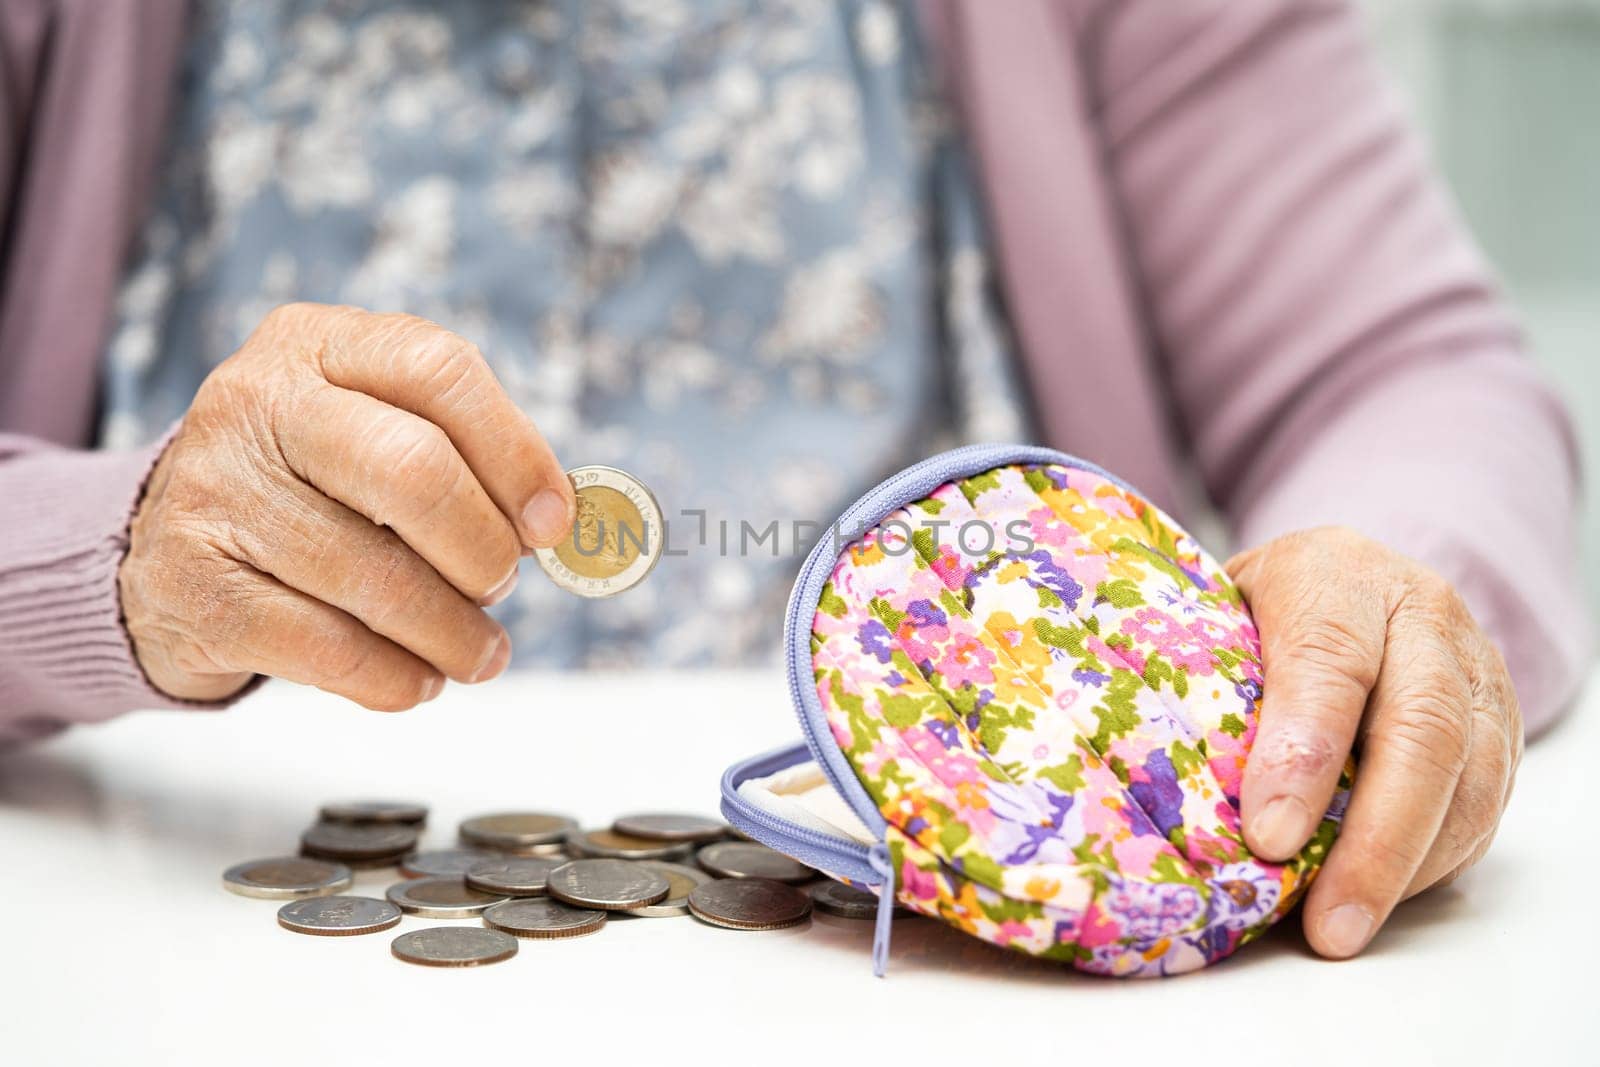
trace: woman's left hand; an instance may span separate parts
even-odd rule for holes
[[[1241,802],[1245,837],[1252,850],[1267,860],[1284,860],[1302,849],[1330,803],[1342,767],[1353,746],[1359,751],[1355,786],[1337,841],[1304,903],[1303,924],[1310,945],[1323,956],[1345,959],[1361,951],[1400,900],[1454,878],[1484,855],[1498,826],[1523,749],[1523,730],[1518,703],[1502,658],[1449,582],[1424,566],[1350,530],[1322,527],[1289,535],[1237,555],[1226,565],[1250,605],[1262,639],[1265,686],[1257,735],[1244,773]]]

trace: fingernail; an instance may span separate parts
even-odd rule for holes
[[[542,546],[553,545],[565,535],[570,526],[567,501],[553,489],[546,488],[539,491],[524,509],[522,516],[524,525],[536,543]]]
[[[446,683],[446,679],[441,675],[436,675],[429,683],[422,698],[422,702],[428,702],[437,698],[442,692]]]
[[[508,635],[502,632],[483,663],[471,678],[469,682],[476,683],[488,680],[501,674],[509,663],[511,651]]]
[[[519,572],[515,567],[508,577],[480,601],[480,605],[486,607],[492,606],[502,602],[512,593],[518,582]]]
[[[1328,952],[1337,957],[1346,958],[1355,955],[1365,946],[1373,933],[1374,923],[1372,915],[1364,908],[1355,904],[1345,904],[1334,908],[1324,916],[1318,928]]]
[[[1293,855],[1309,838],[1314,827],[1313,814],[1297,797],[1285,795],[1271,799],[1255,818],[1252,824],[1252,835],[1261,854],[1267,859],[1282,859]]]

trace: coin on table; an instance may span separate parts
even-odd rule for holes
[[[518,939],[501,931],[474,927],[428,927],[402,934],[391,943],[391,954],[406,962],[428,966],[451,967],[469,967],[499,962],[514,956],[518,949]]]
[[[501,858],[493,852],[471,849],[442,849],[416,852],[406,856],[400,863],[401,874],[409,878],[438,877],[443,876],[463,878],[467,871],[478,864]]]
[[[642,582],[663,554],[665,527],[660,506],[646,486],[631,474],[606,466],[583,466],[567,472],[576,491],[576,515],[571,536],[554,547],[535,551],[535,559],[557,586],[584,597],[604,597],[618,594]]]
[[[467,918],[479,915],[489,906],[507,899],[503,894],[485,893],[467,886],[460,877],[441,876],[412,879],[390,886],[385,893],[389,901],[405,912],[431,918]]]
[[[245,862],[229,868],[223,873],[223,886],[238,895],[263,899],[291,900],[328,895],[340,892],[352,885],[353,873],[347,865],[331,861],[301,857],[273,857]]]
[[[348,800],[325,803],[320,810],[320,820],[328,822],[370,823],[397,823],[419,825],[425,823],[429,811],[426,805],[403,801],[385,800]]]
[[[689,915],[688,896],[697,887],[710,881],[711,876],[697,869],[679,864],[656,861],[640,861],[638,865],[657,872],[667,878],[669,885],[668,895],[659,902],[627,910],[626,914],[643,917],[669,917]]]
[[[812,903],[808,894],[792,886],[762,878],[716,879],[694,889],[689,896],[689,909],[695,917],[713,925],[742,930],[770,930],[796,925],[805,921],[811,913]]]
[[[670,813],[639,813],[620,817],[614,821],[612,828],[615,832],[637,838],[663,841],[697,843],[714,841],[724,838],[730,828],[720,820],[697,815]]]
[[[466,872],[465,881],[468,886],[482,891],[510,897],[534,897],[546,894],[548,874],[569,861],[563,858],[543,857],[509,857],[503,859],[489,860],[473,866]]]
[[[578,858],[603,858],[629,860],[660,860],[675,861],[689,858],[693,847],[692,842],[671,842],[638,837],[608,829],[597,829],[569,835],[567,842],[568,851]]]
[[[312,857],[337,860],[355,867],[385,866],[396,861],[415,846],[419,832],[414,826],[403,824],[365,824],[330,822],[320,822],[307,829],[301,836],[301,854]]]
[[[759,878],[788,883],[803,883],[815,877],[818,872],[764,845],[737,841],[727,841],[704,846],[696,853],[696,860],[701,867],[720,878]]]
[[[291,902],[279,909],[277,917],[280,925],[295,932],[328,936],[347,936],[378,932],[395,926],[401,919],[401,910],[390,902],[366,897],[337,895],[312,898]]]
[[[670,883],[666,877],[639,864],[615,859],[581,859],[564,864],[549,874],[547,885],[549,895],[569,904],[606,910],[628,910],[664,900],[670,890]]]
[[[506,812],[473,817],[461,822],[458,832],[463,843],[479,848],[521,854],[531,854],[536,850],[561,848],[568,833],[578,827],[576,820],[564,815],[536,812]]]
[[[522,898],[509,900],[492,906],[483,913],[483,921],[487,926],[519,937],[545,939],[579,936],[597,931],[606,923],[606,911],[571,906],[548,898]]]
[[[876,918],[879,904],[878,896],[867,890],[831,880],[810,887],[810,893],[814,906],[818,911],[841,918],[871,920]],[[894,917],[901,917],[905,912],[897,907],[894,911]]]

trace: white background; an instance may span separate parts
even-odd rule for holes
[[[888,978],[870,975],[871,923],[816,919],[808,928],[768,933],[725,932],[686,918],[614,921],[596,935],[565,941],[525,941],[512,961],[472,970],[431,970],[394,961],[387,944],[399,932],[438,922],[407,917],[395,931],[349,939],[295,935],[275,925],[275,903],[237,897],[220,888],[220,871],[243,859],[291,851],[322,800],[366,794],[423,799],[434,806],[427,844],[447,846],[461,817],[507,807],[568,811],[593,826],[629,809],[717,810],[719,774],[730,761],[798,737],[779,671],[743,675],[511,676],[402,715],[380,716],[310,691],[275,682],[228,714],[146,713],[0,755],[0,1063],[472,1063],[493,1051],[497,1062],[740,1062],[997,1063],[1594,1063],[1600,1037],[1593,992],[1597,860],[1591,835],[1595,754],[1600,748],[1600,684],[1559,730],[1529,751],[1498,845],[1462,882],[1406,905],[1364,958],[1334,965],[1311,957],[1293,922],[1219,966],[1184,978],[1133,982],[1088,977],[988,947],[920,917],[897,921]],[[392,871],[361,875],[355,891],[380,895]]]

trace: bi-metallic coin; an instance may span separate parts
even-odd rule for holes
[[[730,828],[720,820],[696,815],[672,813],[640,813],[620,817],[614,821],[612,829],[618,833],[638,838],[664,841],[702,843],[723,839]]]
[[[535,854],[538,850],[560,849],[568,833],[578,827],[577,821],[565,815],[537,812],[506,812],[469,818],[459,825],[459,834],[462,842],[473,847],[517,854]]]
[[[521,898],[506,901],[492,906],[482,914],[486,926],[523,938],[549,939],[579,936],[597,931],[605,924],[608,915],[605,911],[571,906],[548,898]]]
[[[391,952],[398,959],[419,965],[445,967],[469,967],[499,962],[516,955],[519,943],[516,938],[501,931],[475,927],[427,927],[400,935],[391,944]]]
[[[366,897],[337,895],[311,898],[288,903],[279,909],[277,917],[280,925],[294,932],[328,936],[347,936],[378,932],[395,926],[401,919],[401,910],[390,902]]]
[[[659,902],[627,910],[626,914],[644,917],[669,917],[689,915],[688,896],[698,886],[711,881],[711,876],[700,870],[680,864],[656,861],[640,861],[637,865],[654,871],[666,877],[669,883],[669,894]]]
[[[554,547],[536,550],[534,558],[558,587],[581,596],[602,597],[616,595],[642,582],[658,561],[664,548],[665,528],[662,510],[648,488],[634,476],[607,466],[582,466],[568,472],[576,493],[576,516],[571,536]]]
[[[720,878],[759,878],[794,884],[810,881],[818,872],[764,845],[737,841],[714,843],[703,847],[696,853],[696,860],[701,867]]]
[[[615,859],[583,859],[570,862],[551,872],[547,882],[547,894],[561,901],[579,906],[607,910],[627,910],[659,902],[666,897],[670,889],[670,883],[666,877],[639,864]]]
[[[610,829],[596,829],[568,835],[567,848],[576,858],[604,858],[630,860],[643,860],[647,859],[673,861],[688,859],[693,851],[693,842],[673,842],[637,837]]]
[[[389,901],[405,912],[431,918],[467,918],[479,915],[489,906],[507,899],[504,895],[487,893],[466,886],[459,876],[413,878],[390,886],[385,893]]]
[[[223,886],[238,895],[262,899],[295,900],[338,893],[352,885],[353,875],[348,865],[326,860],[290,856],[259,859],[235,865],[223,873]]]
[[[800,924],[809,918],[812,905],[809,895],[793,886],[761,878],[716,879],[692,890],[688,906],[695,917],[713,925],[740,930],[771,930]]]

